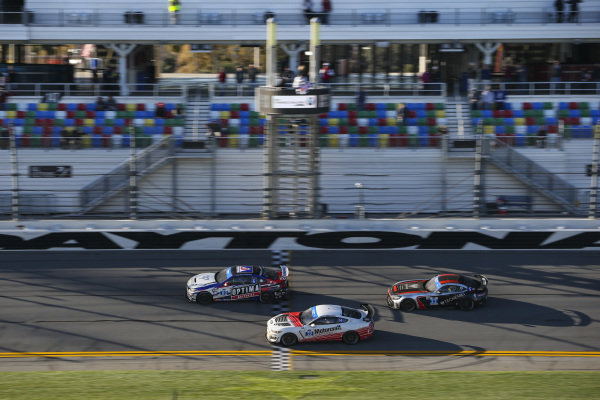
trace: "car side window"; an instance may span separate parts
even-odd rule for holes
[[[338,323],[338,318],[336,317],[322,317],[313,322],[316,325],[326,325],[331,324]]]

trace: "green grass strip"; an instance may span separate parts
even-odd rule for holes
[[[412,398],[421,400],[432,399],[590,399],[600,397],[600,372],[557,371],[478,372],[407,372],[403,371],[375,372],[368,371],[336,372],[307,371],[299,372],[238,371],[70,371],[48,372],[12,372],[0,373],[0,399],[21,400],[42,399],[46,400],[93,399],[127,400],[136,399],[150,400],[221,399],[267,400],[272,399],[403,399]]]

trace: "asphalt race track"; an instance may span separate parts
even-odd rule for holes
[[[266,319],[278,311],[277,306],[252,302],[215,304],[207,306],[188,303],[184,298],[185,282],[193,274],[216,270],[231,264],[271,264],[271,253],[264,251],[102,251],[68,251],[64,252],[2,252],[0,262],[0,371],[79,369],[261,369],[278,368],[300,370],[392,369],[479,370],[598,370],[600,366],[600,255],[594,251],[327,251],[293,251],[290,262],[292,293],[289,309],[302,310],[316,304],[332,303],[356,306],[361,302],[373,303],[377,310],[376,333],[372,339],[353,346],[336,343],[316,343],[296,346],[290,351],[274,348],[264,339]],[[482,273],[490,279],[488,305],[470,312],[456,310],[418,311],[406,314],[385,307],[386,287],[399,279],[426,278],[438,272]]]

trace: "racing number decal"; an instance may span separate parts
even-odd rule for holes
[[[430,297],[429,305],[433,306],[437,306],[438,304],[438,298],[434,296]]]

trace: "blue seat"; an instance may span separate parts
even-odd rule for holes
[[[368,125],[371,126],[378,126],[378,119],[376,118],[369,118],[368,121]]]
[[[67,103],[66,106],[67,111],[77,111],[77,109],[78,105],[75,103]]]
[[[87,103],[86,105],[86,109],[89,111],[96,111],[96,103]]]
[[[166,103],[165,106],[166,110],[171,111],[175,109],[176,107],[177,106],[173,103]],[[230,110],[230,106],[231,105],[227,104],[228,107],[226,111]]]
[[[331,134],[338,134],[339,132],[339,127],[337,126],[329,126],[328,129],[328,133]]]
[[[523,110],[514,110],[513,113],[514,118],[525,118],[525,115]]]
[[[146,118],[146,113],[143,111],[135,111],[134,113],[134,117],[139,119],[143,119]]]
[[[83,134],[85,134],[92,135],[93,133],[93,127],[85,126],[87,127],[83,127]]]
[[[387,104],[385,103],[376,103],[375,106],[376,110],[379,111],[383,110],[384,111],[386,110]]]
[[[13,124],[16,126],[24,126],[25,122],[25,120],[21,118],[17,118],[13,120]]]
[[[249,126],[250,122],[250,119],[248,118],[240,118],[240,126]]]
[[[246,135],[250,133],[250,131],[249,126],[245,125],[241,126],[240,127],[240,131],[239,129],[240,134],[244,134]]]
[[[53,129],[51,135],[51,147],[60,147],[61,134],[62,128],[60,127],[53,127]]]
[[[515,123],[514,118],[505,118],[504,120],[504,124],[508,126],[514,126]]]
[[[349,146],[352,147],[357,147],[359,142],[359,135],[357,134],[349,134]]]
[[[391,126],[389,127],[388,127],[390,131],[389,133],[392,134],[397,134],[399,133],[399,129],[398,126]]]
[[[104,135],[112,135],[114,131],[114,128],[111,126],[104,126],[102,130]]]
[[[371,147],[377,147],[378,145],[378,139],[379,135],[378,134],[370,133],[372,134],[368,134],[368,146]]]
[[[573,118],[574,117],[580,117],[581,115],[581,111],[577,109],[573,110],[569,110],[569,117]]]
[[[420,126],[419,125],[418,130],[419,135],[428,135],[429,133],[429,131],[428,126]]]
[[[34,126],[32,131],[34,135],[39,136],[41,136],[43,133],[43,127],[39,126]]]
[[[562,110],[568,110],[569,108],[569,104],[566,102],[560,102],[559,105],[559,109]]]
[[[420,109],[416,111],[416,117],[419,118],[427,118],[427,114],[425,110],[420,110]]]
[[[160,127],[162,128],[165,124],[165,120],[162,118],[156,118],[155,121],[155,126]]]
[[[376,112],[377,118],[387,118],[386,111],[387,110],[377,110]]]
[[[28,111],[37,111],[37,103],[28,103],[27,108]]]
[[[92,137],[92,147],[102,147],[102,135],[98,134],[93,134]]]
[[[122,147],[128,147],[130,146],[130,142],[131,138],[129,134],[122,134],[122,141],[121,143]]]
[[[105,114],[106,115],[105,111],[96,111],[95,114],[96,118],[105,118]]]
[[[417,124],[417,119],[415,118],[407,118],[405,121],[407,126],[416,126]]]
[[[505,126],[501,125],[499,126],[495,126],[495,134],[499,134],[501,135],[506,134],[506,130]]]
[[[94,124],[97,126],[103,126],[105,123],[105,119],[101,118],[97,118],[94,120]]]
[[[75,125],[75,120],[73,119],[67,118],[69,119],[64,119],[64,126],[68,126],[71,127]]]
[[[531,125],[533,126],[527,126],[527,134],[530,135],[536,135],[539,130],[539,127],[535,125]]]
[[[250,117],[250,111],[240,111],[239,113],[240,119],[245,118],[249,119]]]
[[[418,137],[418,142],[420,147],[427,147],[429,144],[429,134],[427,133],[423,133],[419,132]]]
[[[543,110],[543,103],[539,102],[533,102],[532,105],[532,109],[535,110]]]
[[[558,123],[558,119],[554,117],[548,117],[550,118],[546,118],[545,121],[547,125],[557,125]]]
[[[482,110],[481,113],[483,118],[493,118],[493,112],[490,110]]]
[[[319,121],[320,126],[327,126],[328,124],[328,119],[326,118],[320,118]]]
[[[143,134],[148,135],[152,135],[153,133],[153,129],[151,129],[155,127],[145,126],[143,128]]]

